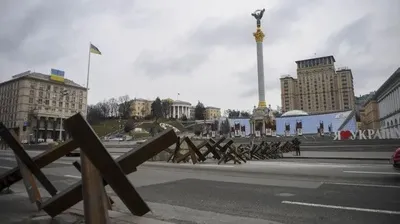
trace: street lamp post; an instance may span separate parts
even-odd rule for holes
[[[62,141],[62,133],[63,127],[62,122],[64,114],[64,108],[66,107],[61,107],[60,123],[59,141]],[[68,92],[67,90],[63,90],[61,93],[62,97],[66,96],[67,94],[68,96]],[[64,102],[63,103],[64,105]]]

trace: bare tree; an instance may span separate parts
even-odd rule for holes
[[[118,100],[119,106],[119,115],[124,118],[129,118],[129,117],[131,113],[131,101],[129,96],[127,95],[123,95],[125,96],[120,96]]]
[[[105,118],[110,117],[110,104],[109,106],[108,101],[104,100],[104,101],[99,103],[99,106],[103,114],[103,115]]]
[[[113,98],[112,98],[108,100],[108,103],[110,108],[110,112],[112,117],[117,117],[118,115],[118,111],[119,107],[117,99]]]

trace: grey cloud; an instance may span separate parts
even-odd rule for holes
[[[248,89],[244,91],[242,91],[239,95],[239,97],[246,98],[254,96],[258,94],[258,90],[256,86],[255,87],[255,88]]]
[[[255,65],[248,69],[248,70],[236,73],[233,77],[236,77],[241,85],[243,91],[239,92],[239,96],[245,98],[257,95],[258,93],[258,84],[257,69]],[[265,75],[265,87],[266,95],[267,93],[272,91],[279,90],[280,88],[280,83],[279,79],[273,78],[269,78],[269,77]],[[267,67],[265,67],[265,74],[270,74],[274,72],[276,72],[272,69]]]
[[[373,33],[371,32],[372,26],[372,18],[371,14],[367,14],[341,29],[339,32],[332,35],[328,38],[326,46],[334,47],[335,48],[339,48],[341,44],[346,44],[352,47],[352,52],[359,54],[369,53],[370,51],[372,42],[368,39],[368,34]]]
[[[134,63],[134,66],[143,71],[147,75],[151,77],[159,77],[165,75],[189,75],[196,68],[202,64],[207,61],[207,55],[201,52],[193,53],[188,53],[178,57],[171,55],[158,55],[158,52],[154,52],[146,51],[147,52],[142,52]]]
[[[28,1],[22,4],[21,1],[11,0],[3,0],[0,4],[0,44],[0,57],[5,57],[9,60],[33,64],[40,64],[59,59],[68,55],[70,48],[75,38],[79,33],[72,28],[72,23],[97,14],[108,13],[124,13],[127,9],[124,4],[133,4],[134,1],[119,1],[111,6],[109,1],[98,1],[93,0],[85,1],[73,1],[57,0],[32,2]]]
[[[165,70],[169,71],[176,74],[183,71],[187,73],[195,69],[207,60],[208,56],[215,46],[224,46],[232,48],[245,47],[254,45],[254,38],[252,34],[255,30],[256,21],[251,15],[252,12],[247,12],[241,15],[226,21],[222,21],[217,18],[206,18],[203,22],[195,31],[184,40],[180,40],[181,43],[180,48],[185,47],[195,52],[202,52],[194,54],[188,53],[180,58],[184,62],[178,62],[178,58],[157,60],[157,55],[161,52],[155,52],[146,55],[146,57],[138,60],[141,61],[134,64],[145,71],[147,75],[152,76],[166,74]],[[315,0],[294,0],[290,1],[286,1],[276,9],[269,10],[267,9],[266,13],[270,14],[268,23],[264,22],[263,28],[269,41],[265,43],[269,45],[279,40],[282,40],[284,36],[290,32],[289,25],[301,17],[300,10],[305,7],[309,7],[317,1]]]
[[[400,52],[393,49],[400,49],[400,14],[390,13],[391,9],[388,7],[382,7],[381,13],[386,14],[390,14],[390,16],[380,23],[376,30],[371,22],[376,19],[373,14],[368,14],[354,21],[329,37],[326,42],[322,51],[327,55],[333,54],[337,60],[337,64],[342,66],[345,65],[352,69],[354,78],[356,92],[366,93],[380,86],[382,78],[390,76],[399,65],[394,58],[400,58]],[[376,56],[373,60],[377,62],[372,64],[370,60],[365,60],[365,57]],[[340,46],[348,46],[348,50],[342,51]]]
[[[211,48],[215,46],[220,45],[238,48],[236,47],[254,45],[254,39],[251,34],[255,31],[256,20],[251,15],[252,12],[248,12],[226,21],[219,21],[213,18],[206,19],[188,40],[189,41],[196,44],[199,47],[207,47]],[[262,21],[262,26],[268,40],[264,44],[271,45],[285,37],[290,33],[290,25],[302,16],[301,9],[305,8],[309,8],[317,2],[316,0],[293,0],[291,1],[283,1],[283,3],[276,8],[270,9],[266,9],[265,15]]]

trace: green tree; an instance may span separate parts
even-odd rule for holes
[[[162,113],[164,118],[168,118],[170,113],[170,111],[172,104],[173,101],[170,99],[163,99],[162,102]]]
[[[87,119],[89,123],[93,125],[93,124],[97,124],[103,121],[105,118],[103,114],[103,112],[100,106],[98,105],[89,105],[88,108],[88,112]]]
[[[195,116],[194,116],[196,120],[204,120],[205,112],[205,108],[203,104],[203,102],[202,104],[199,100],[198,103],[195,108]]]
[[[189,119],[186,117],[187,116],[183,114],[181,118],[182,121],[187,121]]]
[[[275,117],[281,117],[282,114],[278,111],[273,111],[274,118]]]
[[[118,100],[119,104],[119,113],[120,117],[125,118],[129,118],[131,113],[131,105],[132,101],[130,99],[128,95],[124,95],[126,96],[120,96]]]
[[[226,120],[221,122],[221,126],[220,129],[223,135],[224,134],[228,134],[230,131],[230,127],[228,117]]]
[[[245,118],[250,118],[250,114],[248,112],[244,111],[240,112],[240,117]]]
[[[238,118],[240,115],[240,111],[238,110],[234,110],[228,109],[227,111],[229,119],[230,118]]]
[[[152,115],[156,118],[156,123],[158,119],[163,116],[162,107],[162,103],[159,97],[157,97],[155,101],[152,103],[151,108]]]

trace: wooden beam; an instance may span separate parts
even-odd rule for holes
[[[50,164],[56,160],[62,157],[68,153],[78,148],[77,143],[72,140],[70,140],[61,145],[46,151],[36,156],[32,159],[40,169]],[[21,180],[22,178],[21,171],[20,173],[20,168],[18,166],[0,175],[0,191],[11,186],[13,184]]]
[[[138,166],[151,158],[164,150],[170,146],[176,143],[177,139],[176,133],[171,129],[167,129],[162,132],[158,135],[142,144],[136,149],[132,149],[132,150],[117,158],[116,160],[119,165],[124,173],[127,174],[134,172]],[[76,204],[82,200],[82,181],[78,181],[78,182],[70,186],[66,189],[42,204],[42,209],[48,214],[53,217],[61,213]]]
[[[73,139],[78,142],[80,148],[100,174],[106,181],[120,198],[133,215],[142,216],[149,212],[151,210],[140,196],[126,176],[120,166],[114,161],[112,157],[93,130],[81,114],[76,114],[65,121],[65,125]],[[102,198],[103,190],[93,189],[98,186],[95,185],[87,192],[93,202],[101,203],[97,201]],[[91,177],[88,181],[93,181],[93,177]],[[83,181],[86,180],[82,176]],[[91,206],[96,206],[95,204]]]
[[[20,168],[22,177],[23,177],[23,182],[25,186],[27,193],[31,202],[36,204],[38,211],[41,209],[41,203],[42,199],[38,188],[35,180],[32,174],[19,159],[16,155],[15,157],[19,168]]]
[[[0,124],[0,135],[13,151],[14,153],[27,168],[37,179],[42,185],[49,193],[49,194],[53,196],[57,194],[57,190],[47,178],[40,169],[37,165],[31,158],[24,149],[22,145],[17,138],[13,131],[9,131],[4,125],[1,121]]]

